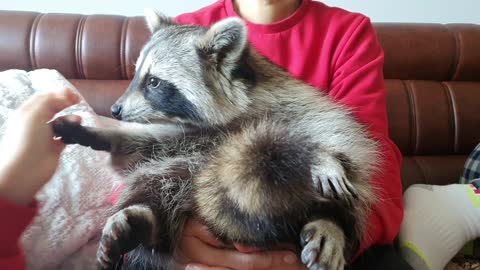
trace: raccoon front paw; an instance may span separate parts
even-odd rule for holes
[[[83,126],[82,126],[78,123],[71,122],[64,118],[65,117],[60,117],[51,122],[52,127],[55,134],[60,137],[65,144],[77,144],[77,134],[83,133],[82,132]]]
[[[118,212],[109,218],[103,230],[99,248],[97,252],[97,264],[100,269],[114,269],[122,255],[134,249],[141,244],[145,246],[150,244],[152,237],[154,225],[154,217],[152,211],[146,207],[138,205],[134,206],[131,206]]]
[[[317,165],[312,166],[312,173],[313,183],[318,192],[323,196],[328,198],[332,198],[344,201],[350,205],[352,205],[357,198],[358,200],[358,194],[354,186],[351,184],[346,175],[345,169],[341,166],[340,162],[333,160],[333,157],[325,160],[321,163]]]
[[[109,142],[101,139],[101,137],[96,135],[93,128],[83,126],[78,123],[71,122],[67,120],[63,117],[61,117],[54,120],[51,124],[54,132],[57,136],[61,137],[61,140],[66,144],[78,144],[84,146],[90,147],[95,150],[99,150],[106,151],[110,150],[111,146]]]
[[[343,231],[335,224],[333,222],[325,220],[318,220],[309,223],[303,227],[300,237],[302,248],[301,259],[304,265],[310,270],[343,270],[345,266],[344,250],[345,244],[345,239]]]

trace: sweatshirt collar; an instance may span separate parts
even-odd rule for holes
[[[302,2],[298,9],[294,13],[288,17],[280,21],[270,24],[257,24],[244,20],[248,26],[249,31],[260,33],[276,33],[284,31],[292,27],[298,23],[304,16],[307,11],[312,0],[302,0]],[[233,0],[223,0],[225,9],[228,17],[240,17],[235,10]]]

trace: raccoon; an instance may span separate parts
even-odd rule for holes
[[[227,244],[237,243],[262,248],[272,248],[285,243],[296,245],[302,262],[310,269],[342,270],[362,242],[366,219],[375,197],[369,179],[377,164],[376,144],[346,108],[336,103],[316,89],[290,76],[287,72],[260,56],[248,43],[246,26],[240,18],[227,18],[208,27],[175,24],[172,20],[151,10],[146,11],[146,22],[153,35],[142,50],[137,62],[135,75],[129,87],[112,108],[112,115],[119,120],[141,123],[138,128],[122,129],[104,129],[82,126],[58,118],[53,124],[54,130],[66,144],[78,144],[111,153],[112,163],[126,177],[126,186],[121,195],[115,211],[105,225],[97,255],[98,266],[102,269],[114,269],[119,260],[126,269],[173,269],[172,260],[184,224],[189,217],[196,216],[217,236]],[[125,261],[119,259],[127,253]]]

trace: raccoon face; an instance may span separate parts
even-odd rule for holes
[[[168,122],[192,124],[199,126],[211,126],[225,124],[246,112],[250,103],[249,92],[255,84],[255,73],[249,63],[250,52],[247,42],[246,26],[239,18],[230,18],[219,22],[208,28],[196,26],[175,24],[169,19],[152,11],[146,11],[147,24],[152,33],[152,37],[142,50],[136,65],[136,73],[128,89],[112,108],[112,113],[116,118],[128,121],[141,122]]]

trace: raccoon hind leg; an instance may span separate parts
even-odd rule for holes
[[[97,252],[97,264],[100,269],[114,269],[122,255],[134,249],[139,245],[148,246],[152,245],[157,224],[153,213],[151,209],[142,205],[133,205],[121,210],[109,218],[103,230],[99,248]]]
[[[313,270],[319,269],[338,270],[343,270],[345,265],[344,248],[345,250],[345,236],[342,229],[338,225],[331,221],[323,219],[318,219],[307,224],[303,227],[300,237],[302,249],[301,256],[301,260],[308,269]]]

